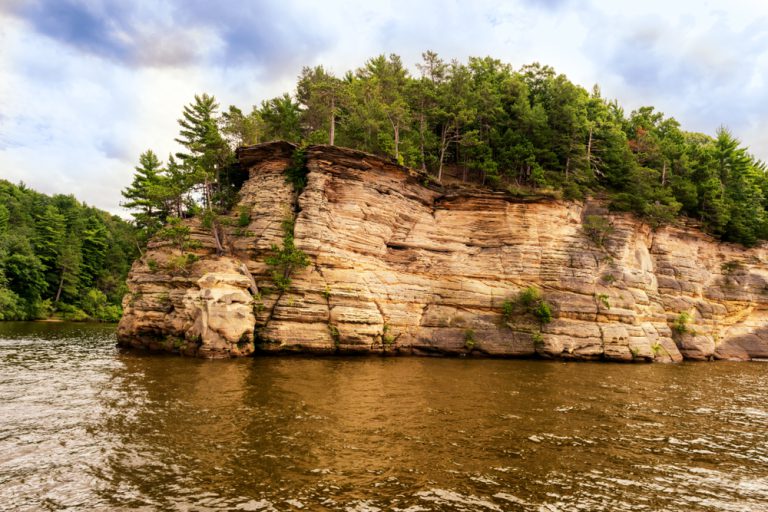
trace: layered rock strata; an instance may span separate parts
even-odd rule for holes
[[[207,357],[244,356],[253,352],[378,353],[500,356],[622,361],[663,361],[768,358],[768,255],[764,248],[747,249],[717,242],[693,226],[681,225],[654,230],[631,215],[610,213],[598,202],[579,203],[547,199],[526,200],[478,188],[437,186],[426,176],[385,159],[339,147],[311,146],[306,150],[307,187],[297,192],[285,176],[296,147],[282,141],[240,149],[240,166],[249,173],[232,213],[219,219],[215,228],[225,250],[217,252],[212,229],[203,227],[198,220],[187,220],[193,243],[183,251],[169,242],[155,241],[131,270],[118,334],[119,344]],[[276,286],[267,258],[283,243],[285,219],[294,219],[295,245],[309,256],[310,266],[293,272],[286,290]],[[534,286],[552,310],[552,321],[544,322],[519,303],[520,293]],[[602,232],[587,229],[597,219]]]

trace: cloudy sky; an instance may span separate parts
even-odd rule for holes
[[[586,88],[598,82],[605,96],[618,99],[628,110],[650,104],[682,122],[684,129],[712,134],[724,123],[763,160],[768,156],[768,1],[614,0],[419,1],[299,0],[266,1],[142,0],[0,0],[0,178],[21,182],[45,193],[72,193],[88,203],[124,215],[119,191],[129,183],[139,154],[150,147],[164,156],[177,149],[173,143],[180,111],[199,91],[214,94],[222,105],[235,104],[245,109],[291,89],[302,66],[321,64],[339,74],[380,53],[398,53],[412,69],[424,50],[434,50],[447,59],[489,55],[518,66],[536,61],[552,66]]]

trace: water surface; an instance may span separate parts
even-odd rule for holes
[[[766,510],[768,502],[768,363],[709,363],[670,365],[632,365],[505,360],[406,358],[330,358],[274,357],[221,361],[207,361],[120,351],[114,347],[114,326],[77,324],[0,323],[0,508],[6,510],[284,510],[399,511],[466,510],[479,511],[630,510]]]

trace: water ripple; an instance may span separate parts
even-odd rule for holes
[[[768,409],[765,405],[768,365],[728,363],[665,365],[564,364],[559,362],[400,358],[270,358],[224,361],[203,361],[116,351],[110,326],[0,323],[0,504],[8,510],[75,509],[100,510],[324,510],[366,512],[606,510],[760,511],[768,500]]]

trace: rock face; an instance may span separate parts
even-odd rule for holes
[[[599,202],[580,203],[543,199],[525,201],[505,194],[465,187],[447,188],[431,183],[427,177],[382,158],[339,147],[311,146],[306,150],[307,185],[296,192],[285,176],[295,147],[278,141],[239,150],[239,160],[248,173],[233,213],[217,222],[224,252],[217,254],[212,230],[189,219],[194,257],[185,256],[169,242],[156,241],[132,268],[117,338],[124,345],[209,357],[244,356],[253,352],[378,353],[508,356],[590,360],[675,362],[684,359],[747,359],[768,356],[768,255],[765,248],[747,249],[717,242],[692,226],[681,225],[654,230],[630,215],[609,213]],[[268,260],[274,245],[282,246],[286,219],[294,219],[295,245],[309,256],[310,265],[292,273],[286,290],[276,286]],[[544,322],[519,300],[521,292],[532,286],[540,290],[542,302],[550,306],[552,321]]]

